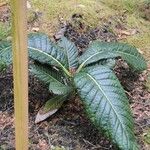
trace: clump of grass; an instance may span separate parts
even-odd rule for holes
[[[7,24],[9,23],[6,23],[0,22],[0,41],[7,38],[10,34],[11,33],[11,29],[10,25]]]
[[[103,5],[100,1],[96,0],[74,0],[69,1],[59,0],[47,0],[43,1],[33,0],[32,3],[35,9],[39,9],[42,13],[43,11],[43,22],[47,23],[51,28],[56,31],[57,28],[60,20],[63,18],[63,20],[70,20],[72,15],[75,14],[80,14],[83,16],[83,20],[85,24],[91,27],[95,27],[100,23],[102,18],[106,18],[112,14],[112,10],[110,10],[107,6]],[[45,29],[45,26],[44,27]]]
[[[137,12],[139,4],[145,2],[145,0],[139,0],[137,3],[137,0],[101,0],[103,3],[109,7],[118,11],[123,11],[121,10],[126,11],[131,14],[135,12]]]

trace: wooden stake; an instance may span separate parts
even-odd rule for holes
[[[14,91],[15,111],[15,130],[16,146],[16,150],[27,150],[28,148],[28,60],[27,41],[27,24],[26,5],[27,5],[26,0],[11,0],[12,11],[13,29],[13,69],[14,87]]]

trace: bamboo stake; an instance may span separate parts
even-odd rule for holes
[[[26,0],[11,0],[12,11],[13,27],[13,68],[14,88],[14,95],[15,107],[15,130],[16,146],[16,150],[27,150],[28,148],[28,61],[27,42],[27,26],[26,5]]]

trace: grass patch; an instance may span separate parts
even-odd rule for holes
[[[126,25],[128,29],[132,28],[137,29],[139,30],[139,34],[134,35],[127,37],[126,43],[127,42],[131,44],[132,44],[144,51],[144,55],[150,57],[150,53],[148,50],[150,47],[149,41],[150,37],[149,33],[150,29],[150,22],[149,22],[145,20],[141,17],[139,9],[139,5],[140,5],[147,2],[147,0],[139,0],[137,4],[137,0],[70,0],[72,1],[64,0],[46,0],[42,1],[36,0],[31,0],[31,6],[32,4],[34,10],[38,10],[43,13],[42,22],[42,26],[40,27],[41,31],[48,33],[50,36],[57,32],[58,30],[59,24],[59,20],[70,20],[72,15],[77,13],[78,14],[82,14],[84,23],[92,28],[93,27],[100,26],[106,20],[112,16],[119,17],[120,17],[121,14],[125,13],[127,17],[127,23]]]
[[[11,33],[11,29],[10,25],[7,24],[9,23],[6,23],[0,22],[0,41],[7,38],[10,34]]]
[[[72,15],[75,14],[82,14],[83,16],[83,22],[87,25],[92,28],[99,26],[105,22],[105,20],[109,19],[109,18],[114,16],[119,18],[124,12],[127,17],[126,22],[127,20],[126,27],[129,29],[137,29],[140,33],[130,36],[124,41],[134,45],[138,48],[139,48],[143,51],[145,56],[148,58],[150,57],[150,51],[149,53],[150,45],[150,41],[149,43],[150,35],[150,22],[145,20],[141,16],[141,12],[138,10],[141,5],[150,3],[150,1],[148,0],[139,0],[137,4],[137,0],[69,0],[71,1],[65,0],[46,0],[42,1],[36,0],[29,0],[32,6],[31,13],[34,9],[34,11],[38,11],[42,12],[42,17],[40,25],[40,30],[41,32],[45,32],[51,36],[53,36],[59,29],[60,20],[69,21],[70,21]],[[10,27],[4,23],[0,23],[0,40],[7,37],[10,33]],[[7,0],[5,0],[0,0],[0,2],[3,2]],[[114,21],[114,25],[116,20],[111,19]]]
[[[101,2],[102,2],[109,7],[115,10],[120,11],[126,11],[131,14],[137,12],[138,10],[139,5],[143,3],[146,3],[146,0],[138,0],[138,2],[137,4],[137,0],[101,0]]]
[[[104,5],[98,0],[73,0],[69,1],[65,0],[47,0],[43,1],[33,0],[31,1],[34,7],[34,9],[39,9],[42,13],[43,11],[43,21],[48,23],[50,27],[54,29],[52,30],[56,30],[58,26],[59,20],[59,19],[70,20],[72,15],[77,13],[78,14],[82,14],[83,16],[84,23],[88,25],[89,26],[94,27],[101,22],[101,19],[112,15],[112,10],[108,9],[108,7]]]
[[[140,49],[143,53],[143,54],[145,57],[145,58],[149,59],[150,57],[150,51],[149,53],[150,43],[149,41],[150,37],[150,33],[146,33],[144,34],[139,34],[132,36],[131,36],[126,39],[127,43],[128,43],[135,46]]]

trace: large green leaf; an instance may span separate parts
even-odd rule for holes
[[[0,67],[2,67],[10,65],[12,62],[12,50],[10,42],[5,41],[1,41],[3,42],[0,42]]]
[[[86,66],[105,66],[112,69],[114,68],[116,64],[116,60],[111,58],[107,59],[103,59],[96,62],[92,63]]]
[[[32,58],[32,59],[40,62],[41,63],[53,65],[58,67],[64,70],[67,75],[71,75],[70,74],[66,68],[68,67],[67,57],[62,49],[51,42],[47,35],[40,33],[34,33],[36,34],[31,34],[30,33],[28,42],[29,54],[30,58]]]
[[[39,111],[36,117],[35,122],[36,123],[38,123],[46,119],[58,111],[58,110],[63,104],[66,99],[67,101],[67,95],[61,95],[56,96],[46,102],[46,103]]]
[[[49,90],[53,92],[55,94],[61,95],[64,94],[68,93],[73,89],[67,85],[64,84],[63,81],[64,78],[63,77],[60,73],[51,67],[50,66],[46,66],[45,64],[43,65],[39,63],[35,63],[34,65],[31,65],[29,70],[30,70],[32,74],[33,74],[38,78],[45,83],[49,85]]]
[[[146,69],[147,66],[145,61],[141,54],[140,54],[136,48],[130,45],[123,43],[109,43],[97,41],[94,41],[85,52],[79,59],[80,63],[81,64],[80,69],[84,66],[91,63],[95,62],[101,59],[113,58],[116,57],[120,56],[125,60],[126,60],[129,65],[134,69],[137,71],[141,71]]]
[[[112,141],[117,144],[120,149],[125,150],[138,150],[137,145],[133,130],[133,121],[129,106],[128,100],[118,80],[113,72],[108,68],[101,66],[102,67],[96,66],[98,67],[89,67],[76,74],[74,80],[76,86],[79,94],[84,103],[87,113],[92,122],[100,129],[104,130],[106,135],[111,138]]]
[[[69,70],[73,70],[77,68],[78,66],[78,50],[74,43],[73,43],[66,38],[67,37],[63,37],[59,40],[58,45],[63,48],[66,54],[68,61],[69,66]]]

